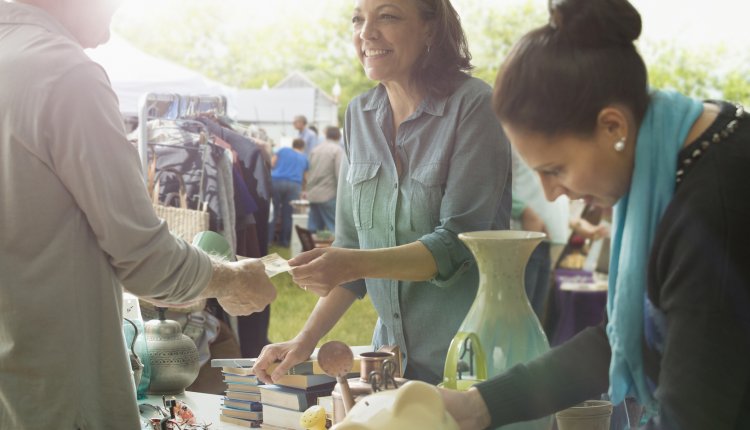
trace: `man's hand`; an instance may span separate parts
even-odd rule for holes
[[[231,262],[213,261],[213,274],[208,286],[199,298],[216,298],[226,312],[232,315],[248,315],[252,313],[261,311],[276,298],[276,291],[266,274],[263,263],[256,259],[248,259],[237,262]]]

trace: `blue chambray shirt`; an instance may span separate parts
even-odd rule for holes
[[[421,241],[435,257],[439,275],[427,282],[412,282],[383,279],[360,280],[345,285],[361,298],[368,292],[379,316],[373,337],[374,347],[397,344],[405,355],[406,378],[436,383],[442,381],[444,362],[448,347],[475,298],[478,285],[478,272],[473,256],[456,235],[466,231],[508,229],[511,206],[511,168],[510,147],[491,108],[491,88],[481,80],[467,77],[450,96],[439,98],[427,97],[412,115],[403,122],[394,139],[391,108],[385,88],[381,85],[355,98],[347,108],[344,134],[346,155],[341,167],[337,203],[335,246],[366,249],[385,248]],[[394,156],[400,160],[402,171],[398,178]]]

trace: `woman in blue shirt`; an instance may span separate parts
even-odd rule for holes
[[[404,377],[436,383],[442,380],[444,361],[450,342],[475,298],[479,275],[471,253],[457,238],[459,232],[508,228],[510,211],[510,150],[491,108],[491,89],[487,84],[464,73],[471,68],[469,51],[457,14],[448,0],[357,0],[352,16],[353,44],[367,76],[380,84],[351,101],[346,112],[344,132],[346,157],[342,163],[337,200],[335,247],[310,251],[292,260],[294,281],[322,297],[301,332],[291,341],[265,347],[254,369],[262,381],[269,382],[295,364],[308,358],[322,336],[329,331],[356,298],[369,294],[379,315],[372,346],[398,345],[404,356]],[[264,370],[275,360],[283,360],[270,376]]]

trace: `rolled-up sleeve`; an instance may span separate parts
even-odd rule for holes
[[[457,236],[462,232],[504,229],[509,228],[511,204],[511,161],[510,147],[499,123],[491,109],[491,92],[485,91],[476,93],[460,107],[455,135],[455,143],[440,208],[440,224],[433,231],[419,239],[433,255],[438,269],[437,274],[431,282],[440,287],[448,287],[474,264],[473,256]]]
[[[105,254],[116,276],[125,288],[137,295],[178,303],[195,299],[207,285],[212,275],[211,261],[206,254],[170,234],[164,221],[157,218],[145,188],[136,149],[126,140],[116,97],[103,70],[93,63],[86,63],[65,74],[56,85],[47,108],[47,114],[51,125],[48,138],[54,170],[83,213],[101,249]]]

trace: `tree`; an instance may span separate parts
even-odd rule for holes
[[[277,4],[275,16],[255,16],[245,0],[224,0],[220,2],[201,0],[160,0],[160,9],[169,13],[146,13],[125,9],[115,20],[114,29],[141,49],[159,57],[166,58],[200,72],[210,78],[238,88],[259,88],[265,83],[273,85],[295,70],[303,71],[325,91],[329,92],[337,79],[342,87],[340,115],[350,99],[373,85],[365,76],[350,46],[350,2],[342,0],[323,0],[311,3],[315,6],[309,9],[284,10]]]
[[[531,29],[541,26],[547,22],[547,14],[546,9],[539,7],[537,2],[528,1],[523,4],[509,7],[506,9],[490,8],[487,3],[470,0],[455,0],[454,4],[461,16],[463,26],[468,38],[475,68],[473,75],[480,78],[492,85],[502,62],[509,52],[515,42]]]
[[[260,7],[254,2],[243,0],[155,0],[148,5],[154,12],[124,7],[114,23],[114,29],[146,52],[184,65],[222,83],[241,88],[260,88],[264,82],[273,85],[294,70],[303,71],[325,91],[329,91],[337,79],[342,87],[339,118],[351,98],[376,85],[365,76],[351,44],[351,1],[345,0],[297,1],[305,7],[289,8],[289,0],[270,2]],[[665,42],[655,43],[645,41],[638,44],[649,68],[650,84],[657,88],[672,88],[698,98],[725,98],[750,105],[750,61],[740,61],[721,47],[702,50],[689,49]],[[502,9],[491,6],[491,2],[472,0],[454,0],[453,4],[460,14],[473,56],[474,75],[492,84],[500,65],[514,43],[526,32],[547,23],[548,15],[545,6],[532,1]]]

